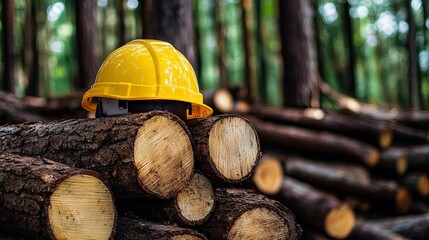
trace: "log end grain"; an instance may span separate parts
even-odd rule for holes
[[[379,152],[375,149],[373,148],[369,150],[367,155],[366,157],[366,161],[367,165],[371,167],[375,167],[377,164],[379,160]]]
[[[337,239],[344,239],[350,234],[353,229],[355,222],[355,216],[353,211],[347,204],[343,204],[331,209],[326,216],[324,226],[325,230],[328,235]]]
[[[423,197],[427,197],[429,194],[429,179],[428,175],[424,174],[421,174],[418,179],[417,186],[417,190],[420,196]]]
[[[390,129],[386,129],[382,131],[381,130],[379,137],[379,146],[384,149],[385,148],[389,147],[392,144],[393,140],[393,133]]]
[[[398,176],[401,176],[405,174],[408,168],[408,161],[406,157],[404,156],[400,156],[396,161],[395,167],[397,172]]]
[[[284,173],[282,167],[281,162],[277,158],[265,155],[257,166],[254,173],[252,177],[253,182],[258,190],[263,193],[268,195],[272,195],[276,194],[280,191]]]
[[[260,149],[259,140],[256,131],[248,121],[240,117],[230,116],[221,119],[214,124],[209,133],[209,150],[212,162],[216,170],[225,181],[230,182],[241,182],[249,177],[251,173],[259,161],[260,157]]]
[[[287,239],[289,230],[283,219],[275,212],[269,209],[265,208],[256,208],[242,214],[234,223],[228,233],[227,239],[233,240],[250,239]]]
[[[233,98],[231,94],[228,90],[224,89],[218,89],[214,94],[213,101],[216,108],[217,109],[221,112],[224,113],[231,112],[234,106],[234,102]]]
[[[189,135],[186,129],[180,124],[172,118],[160,115],[161,116],[155,116],[146,121],[139,129],[134,144],[134,163],[138,171],[138,177],[140,185],[151,194],[161,198],[171,198],[179,191],[187,186],[192,174],[194,165],[194,157],[192,143]]]
[[[210,215],[214,209],[215,200],[215,196],[214,191],[212,185],[208,179],[204,176],[198,173],[193,175],[189,185],[186,188],[179,192],[176,198],[176,205],[183,221],[189,225],[197,225],[203,223]]]
[[[83,174],[78,174],[64,180],[56,189],[50,197],[50,203],[48,210],[49,221],[52,232],[56,239],[111,239],[114,233],[116,214],[115,208],[112,197],[108,188],[98,179],[92,176]]]
[[[412,203],[412,199],[409,192],[404,188],[400,188],[396,193],[395,200],[396,208],[397,212],[403,214],[408,212],[410,208]]]

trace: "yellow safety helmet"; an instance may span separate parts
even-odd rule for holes
[[[187,119],[199,118],[209,116],[213,113],[212,109],[203,103],[203,97],[199,90],[197,79],[193,69],[188,60],[177,50],[170,44],[164,41],[139,39],[130,42],[112,52],[103,62],[96,76],[95,82],[92,86],[84,95],[82,101],[82,107],[87,110],[92,112],[96,111],[97,103],[96,98],[106,98],[122,100],[171,100],[192,103],[192,111],[188,111]]]

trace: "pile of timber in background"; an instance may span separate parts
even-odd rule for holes
[[[145,113],[93,119],[75,119],[42,123],[27,123],[26,124],[0,126],[0,186],[0,238],[15,239],[113,239],[164,239],[299,239],[302,229],[296,224],[294,215],[278,201],[270,199],[254,191],[237,187],[249,185],[249,180],[261,157],[259,139],[254,127],[244,118],[232,115],[221,115],[184,122],[174,115],[163,111],[154,111]]]

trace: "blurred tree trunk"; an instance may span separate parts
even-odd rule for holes
[[[145,16],[143,30],[143,34],[145,38],[159,39],[170,43],[177,49],[185,55],[195,69],[197,70],[194,41],[194,30],[192,10],[192,0],[177,0],[173,1],[169,0],[144,0]]]
[[[3,45],[2,47],[4,66],[2,84],[2,89],[6,91],[14,93],[15,89],[14,68],[14,38],[13,33],[15,2],[14,0],[3,0],[2,13],[2,23],[3,27],[2,31],[3,41]]]
[[[119,36],[118,41],[119,39],[119,46],[123,46],[126,42],[125,37],[125,13],[124,4],[124,0],[118,0],[117,3],[118,19],[119,25],[118,23],[119,32]]]
[[[344,79],[345,83],[344,82],[346,93],[351,96],[355,98],[356,85],[355,62],[355,53],[353,41],[353,30],[354,30],[352,21],[351,17],[349,13],[350,5],[348,1],[344,1],[343,6],[343,16],[344,24],[343,24],[346,37],[345,42],[345,46],[348,51],[348,67],[346,73],[346,79]]]
[[[280,0],[280,22],[282,45],[283,62],[284,66],[283,95],[283,105],[293,107],[310,107],[312,104],[312,98],[317,92],[317,82],[316,55],[315,44],[313,36],[313,20],[314,12],[309,0],[291,1]]]
[[[409,65],[408,74],[409,86],[410,94],[411,106],[413,110],[417,110],[421,109],[421,99],[420,84],[418,74],[418,61],[416,39],[416,24],[415,19],[411,5],[411,0],[405,0],[406,4],[407,14],[407,19],[409,27],[408,38],[408,61]]]
[[[218,1],[215,1],[215,14],[217,21],[217,39],[219,51],[218,66],[219,64],[219,71],[220,87],[223,88],[227,87],[226,74],[226,60],[225,62],[226,56],[226,46],[225,28],[224,24],[225,22],[224,18],[225,18],[223,10],[224,9],[222,5],[224,4],[224,1],[220,0],[216,0]]]
[[[27,69],[28,79],[28,84],[26,88],[26,95],[33,96],[38,96],[39,82],[39,66],[38,62],[39,58],[39,50],[37,44],[37,21],[36,16],[37,14],[36,9],[36,5],[35,1],[26,0],[25,5],[24,35],[24,49],[25,47],[24,56],[24,68]]]
[[[95,79],[97,72],[98,63],[96,53],[96,47],[95,45],[97,41],[96,37],[96,22],[95,18],[96,12],[96,1],[92,0],[75,0],[76,12],[76,30],[77,40],[78,54],[79,72],[79,76],[74,86],[78,89],[88,89],[91,85]]]

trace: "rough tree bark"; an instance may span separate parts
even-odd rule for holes
[[[115,231],[116,212],[110,190],[95,172],[86,170],[69,167],[59,163],[44,159],[25,157],[4,153],[0,153],[0,229],[15,234],[33,239],[61,239],[66,237],[72,239],[112,239]]]
[[[352,210],[345,204],[333,196],[320,191],[307,184],[285,176],[283,180],[281,190],[277,196],[283,204],[291,209],[297,216],[300,219],[307,224],[324,232],[329,236],[334,238],[341,239],[346,238],[352,230],[355,220],[355,216]]]
[[[119,211],[134,214],[148,220],[158,222],[171,223],[189,226],[201,225],[209,218],[215,206],[215,199],[213,187],[208,179],[203,175],[199,173],[195,173],[192,178],[188,186],[178,193],[173,199],[163,200],[148,200],[136,199],[120,202],[118,204]]]
[[[187,185],[193,172],[194,161],[192,144],[190,134],[187,130],[185,124],[176,116],[170,113],[162,111],[154,111],[145,113],[93,119],[77,119],[45,123],[46,124],[37,123],[5,126],[0,128],[0,150],[24,155],[41,156],[72,166],[90,169],[100,172],[111,184],[117,197],[144,196],[148,194],[155,197],[164,198],[171,198]]]
[[[282,45],[282,51],[284,68],[283,93],[283,105],[293,107],[310,107],[313,96],[317,90],[317,72],[315,44],[313,34],[313,18],[314,14],[313,9],[309,0],[303,0],[299,1],[279,1],[280,7],[280,22]]]
[[[301,230],[295,222],[294,216],[288,209],[278,202],[267,198],[259,194],[249,192],[243,189],[216,189],[216,202],[217,206],[211,218],[204,225],[201,229],[204,234],[210,239],[227,239],[231,240],[248,239],[287,239],[292,240],[299,239],[301,234]]]
[[[174,1],[166,0],[144,0],[145,16],[143,30],[143,34],[145,38],[152,38],[166,41],[172,44],[177,49],[184,54],[194,68],[197,69],[196,56],[194,42],[194,32],[192,12],[192,0],[178,0]]]
[[[219,182],[234,183],[242,182],[249,178],[255,167],[258,163],[261,156],[261,152],[258,135],[250,123],[244,118],[226,114],[224,115],[215,116],[188,121],[187,124],[192,135],[195,145],[196,162],[198,167],[203,170],[207,176]]]
[[[76,10],[76,28],[77,42],[78,52],[79,74],[78,78],[75,84],[76,89],[88,89],[94,81],[98,70],[98,62],[96,52],[97,34],[96,27],[95,13],[97,1],[78,0],[75,2]]]
[[[146,239],[169,240],[206,240],[206,237],[199,233],[193,230],[167,225],[163,225],[146,221],[135,217],[124,217],[119,217],[118,222],[116,238],[123,240],[135,240]]]

